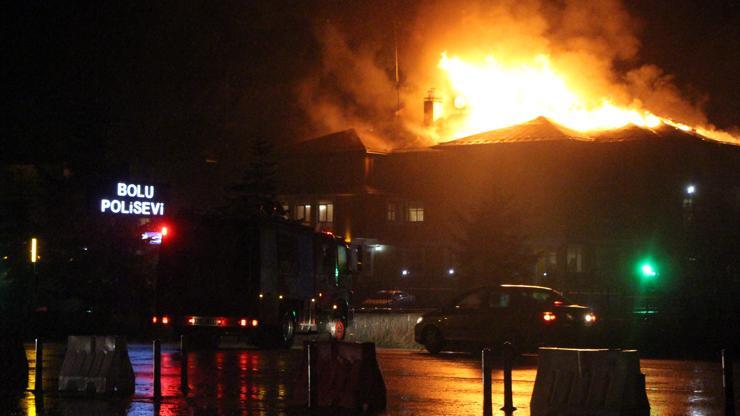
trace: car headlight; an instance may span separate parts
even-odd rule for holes
[[[417,319],[416,324],[417,324],[421,323],[423,321],[423,317],[421,316]]]
[[[592,325],[596,320],[596,315],[590,312],[584,315],[585,324],[588,325]]]

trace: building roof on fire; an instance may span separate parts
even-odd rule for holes
[[[648,128],[631,125],[620,128],[588,133],[583,133],[572,130],[558,124],[544,117],[539,117],[524,123],[486,132],[439,144],[437,148],[472,145],[478,145],[500,143],[510,143],[565,140],[598,143],[665,139],[702,140],[713,141],[697,133],[684,131],[680,129],[663,123],[658,128]]]
[[[593,139],[582,133],[577,132],[555,123],[544,117],[539,117],[525,123],[481,133],[437,145],[441,147],[484,144],[499,143],[508,143],[541,141],[556,141],[565,140],[592,141]]]
[[[320,153],[361,151],[366,153],[385,154],[391,151],[391,148],[380,138],[368,133],[364,133],[360,136],[355,129],[350,129],[341,131],[303,141],[293,146],[291,150],[297,153]]]

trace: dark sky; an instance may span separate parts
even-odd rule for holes
[[[643,61],[655,63],[669,73],[675,75],[677,84],[690,89],[697,94],[707,95],[706,111],[711,122],[724,129],[740,126],[740,41],[740,2],[733,0],[652,0],[646,1],[632,0],[626,3],[628,10],[642,21],[640,55]]]
[[[366,2],[337,0],[314,2],[257,1],[89,2],[18,1],[3,13],[3,96],[2,123],[3,159],[83,159],[107,154],[109,158],[151,163],[162,162],[185,166],[208,157],[237,161],[244,156],[244,138],[260,135],[281,144],[312,134],[305,114],[295,98],[295,85],[320,65],[315,26],[334,21],[368,30],[368,39],[388,29],[394,10],[400,25],[412,20],[416,2],[406,0]],[[640,23],[640,60],[656,64],[675,77],[675,82],[694,96],[706,97],[705,109],[711,121],[722,129],[740,126],[740,3],[736,0],[690,1],[686,0],[630,0],[624,5]]]

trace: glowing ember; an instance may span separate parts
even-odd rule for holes
[[[512,64],[505,64],[490,56],[474,64],[455,56],[451,58],[444,52],[438,66],[446,74],[452,105],[444,108],[450,114],[442,114],[453,139],[525,122],[543,116],[571,129],[583,132],[619,128],[631,123],[643,127],[653,128],[659,126],[663,120],[650,112],[640,109],[620,108],[607,97],[593,97],[573,85],[553,67],[547,55],[537,55],[531,61]],[[691,130],[686,126],[672,123],[677,127]]]

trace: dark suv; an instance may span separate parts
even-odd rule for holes
[[[429,352],[435,354],[444,349],[450,349],[489,346],[497,346],[506,341],[511,341],[518,352],[533,350],[542,345],[557,346],[581,346],[588,338],[590,330],[596,324],[596,317],[590,308],[571,303],[560,294],[552,289],[544,287],[521,285],[502,285],[479,288],[468,292],[455,299],[449,306],[427,313],[417,321],[415,328],[415,340],[426,347]]]

